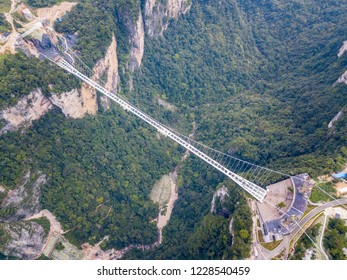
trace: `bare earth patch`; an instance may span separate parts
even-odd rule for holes
[[[63,2],[61,3],[52,7],[46,8],[41,8],[37,10],[38,19],[39,18],[44,19],[44,18],[49,20],[49,21],[53,22],[57,19],[63,16],[68,12],[71,11],[74,6],[77,5],[77,2]]]
[[[174,185],[174,181],[172,179],[170,175],[164,175],[161,179],[156,182],[151,192],[151,199],[153,202],[158,203],[160,207],[162,207],[169,201],[171,194],[171,186]]]

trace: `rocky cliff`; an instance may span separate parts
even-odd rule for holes
[[[338,56],[339,58],[347,52],[347,41],[344,41],[343,44],[338,53]],[[337,81],[337,83],[345,83],[347,86],[347,71],[343,73]]]
[[[94,73],[93,77],[97,80],[105,76],[106,77],[105,86],[106,89],[117,93],[119,88],[120,79],[119,76],[118,65],[117,44],[115,36],[113,34],[111,43],[106,53],[105,57],[97,62],[93,69],[93,73]],[[110,100],[105,96],[100,96],[102,106],[106,111],[110,105]],[[95,95],[95,89],[90,89],[94,93]]]
[[[41,89],[36,89],[28,94],[28,96],[23,97],[14,107],[8,108],[0,112],[0,117],[6,121],[6,125],[0,130],[0,134],[10,130],[16,130],[20,128],[26,128],[30,126],[34,120],[38,120],[39,119],[52,108],[52,104],[49,99],[45,97],[42,93]]]
[[[81,90],[73,89],[72,91],[60,94],[59,95],[53,94],[50,99],[52,103],[61,109],[65,116],[73,118],[83,118],[86,114],[90,114],[95,115],[98,109],[97,104],[95,92],[94,92],[84,85],[83,84]]]
[[[8,240],[5,244],[1,244],[2,253],[6,255],[16,257],[20,259],[33,259],[37,257],[40,253],[44,245],[47,238],[47,234],[41,225],[34,221],[20,221],[22,222],[6,224],[2,225],[2,229],[7,234]]]
[[[0,222],[16,222],[23,219],[27,218],[39,212],[40,210],[40,205],[39,200],[41,192],[41,186],[46,183],[46,176],[42,174],[38,174],[34,175],[35,179],[31,178],[31,173],[28,171],[17,188],[13,190],[8,192],[7,196],[1,203],[1,210],[5,210],[5,214],[0,217]]]
[[[140,68],[144,52],[144,46],[145,36],[143,19],[141,11],[140,10],[139,15],[135,25],[131,25],[129,29],[130,29],[131,46],[130,53],[129,68],[132,72],[135,70]]]
[[[7,196],[0,203],[0,209],[2,214],[0,217],[0,232],[3,236],[0,239],[0,249],[3,254],[23,259],[32,259],[37,257],[41,251],[47,237],[47,233],[43,227],[34,220],[32,221],[23,221],[26,219],[39,212],[40,210],[40,202],[41,186],[46,183],[46,176],[40,173],[36,174],[32,174],[29,170],[22,179],[22,181],[16,189],[8,191]]]
[[[39,88],[31,92],[26,96],[19,100],[17,104],[0,112],[0,119],[5,120],[5,126],[0,129],[0,135],[8,131],[14,131],[20,129],[25,129],[31,126],[33,121],[40,119],[45,114],[55,105],[58,106],[67,117],[76,118],[81,118],[88,114],[96,114],[98,109],[95,91],[86,87],[84,84],[80,90],[75,89],[69,92],[58,94],[52,93],[50,99],[44,96]]]
[[[344,40],[343,45],[340,49],[338,53],[338,57],[341,57],[347,50],[347,41],[345,41]]]
[[[190,8],[192,3],[191,0],[147,0],[145,4],[145,12],[144,10],[145,18],[145,25],[147,34],[151,37],[156,37],[162,35],[169,25],[169,19],[177,19],[181,14],[185,14]]]

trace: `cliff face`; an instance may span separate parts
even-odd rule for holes
[[[55,105],[62,109],[62,111],[67,117],[76,118],[81,118],[88,114],[96,114],[98,110],[95,92],[87,89],[86,86],[82,86],[81,90],[74,89],[72,91],[60,94],[52,94],[50,98],[44,96],[39,88],[31,92],[20,100],[18,102],[15,106],[6,109],[0,112],[0,119],[3,119],[6,123],[4,127],[0,129],[0,135],[8,131],[14,131],[20,129],[25,129],[31,126],[33,121],[40,119],[45,114]]]
[[[42,93],[40,89],[31,92],[26,96],[21,99],[14,107],[8,108],[0,112],[0,118],[4,119],[8,123],[0,130],[0,134],[10,130],[16,130],[21,127],[25,128],[29,127],[32,123],[32,121],[40,119],[42,116],[52,108],[52,103]]]
[[[86,114],[90,114],[95,115],[97,112],[98,107],[97,106],[96,97],[95,93],[91,92],[86,86],[82,85],[80,92],[76,89],[72,90],[72,91],[60,94],[59,95],[53,94],[50,99],[52,103],[61,109],[65,116],[73,118],[83,118]]]
[[[97,62],[93,69],[94,74],[93,77],[97,79],[102,78],[100,77],[106,76],[106,81],[105,88],[110,91],[117,92],[118,90],[120,80],[119,76],[118,67],[117,44],[115,36],[113,34],[111,43],[106,53],[105,57]],[[107,111],[110,105],[110,100],[105,96],[101,95],[100,97],[102,106]],[[94,93],[95,95],[95,89],[90,89]]]
[[[40,253],[45,243],[47,236],[42,226],[37,223],[33,221],[20,221],[22,222],[8,224],[4,224],[3,228],[7,234],[9,238],[8,244],[3,245],[3,254],[16,257],[22,259],[33,259],[37,257]]]
[[[0,249],[3,254],[16,257],[22,259],[32,259],[38,256],[44,245],[47,235],[47,234],[41,225],[34,221],[24,221],[28,218],[40,211],[40,202],[41,186],[46,183],[46,176],[43,174],[35,174],[33,179],[29,171],[28,171],[17,188],[8,192],[7,196],[1,203],[1,208],[4,214],[0,218],[0,230],[4,233],[6,237],[0,245]]]
[[[0,222],[16,222],[23,219],[27,218],[39,212],[40,210],[40,202],[39,202],[41,191],[41,186],[46,183],[46,176],[40,173],[35,180],[30,180],[30,171],[28,171],[17,188],[9,192],[7,196],[1,203],[1,208],[3,209],[10,210],[0,217]]]
[[[128,30],[130,38],[130,49],[129,70],[132,72],[140,68],[144,54],[145,34],[145,30],[150,37],[157,37],[163,34],[163,32],[167,29],[170,19],[177,19],[181,14],[185,14],[191,7],[191,0],[147,0],[145,4],[144,11],[140,10],[136,22],[134,22],[130,15],[125,12],[120,15]],[[146,16],[143,18],[142,13]]]
[[[131,45],[130,55],[129,68],[132,72],[135,70],[140,68],[144,52],[144,44],[145,36],[143,19],[141,11],[140,10],[139,15],[139,16],[135,25],[131,25],[129,29],[130,29]]]
[[[338,57],[341,57],[347,50],[347,41],[345,41],[344,40],[343,45],[340,49],[338,55]]]
[[[339,58],[347,52],[347,41],[344,41],[343,44],[338,53],[338,56]],[[347,71],[345,71],[340,77],[337,81],[337,83],[345,83],[347,86]]]
[[[147,34],[151,37],[156,37],[162,35],[169,25],[169,19],[176,19],[182,14],[184,14],[189,11],[192,3],[191,0],[147,0],[145,4],[145,25]]]

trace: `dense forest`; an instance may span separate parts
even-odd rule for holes
[[[136,20],[144,1],[82,0],[74,9],[55,24],[56,31],[68,34],[78,32],[77,49],[86,63],[92,67],[104,55],[114,33],[116,37],[121,79],[121,91],[131,101],[163,122],[187,134],[191,132],[193,121],[197,125],[196,139],[212,147],[256,163],[289,173],[308,172],[313,176],[338,169],[345,160],[347,137],[347,119],[345,113],[332,130],[327,127],[330,120],[346,106],[346,86],[334,83],[347,68],[347,56],[337,57],[338,50],[347,36],[347,3],[335,0],[321,1],[274,0],[266,1],[236,0],[193,0],[190,12],[172,21],[162,37],[154,38],[146,37],[145,50],[142,67],[132,74],[127,67],[129,59],[129,23]],[[97,115],[77,120],[66,118],[56,107],[26,131],[6,133],[0,136],[0,184],[9,189],[16,187],[26,170],[45,173],[49,179],[42,189],[41,205],[56,215],[65,229],[72,229],[67,236],[69,241],[79,246],[85,242],[96,243],[108,234],[110,239],[102,244],[103,248],[122,248],[130,244],[152,244],[157,238],[156,225],[150,222],[157,216],[157,206],[149,200],[149,194],[154,182],[178,164],[183,151],[167,139],[158,140],[153,130],[143,123],[114,106],[107,112],[100,109]],[[219,173],[192,156],[185,163],[179,175],[179,195],[170,222],[163,232],[164,243],[153,251],[131,250],[124,258],[183,259],[243,259],[249,257],[251,238],[251,217],[244,193]],[[52,85],[55,93],[79,87],[79,82],[58,69],[36,59],[17,54],[0,56],[0,109],[13,105],[24,95],[40,86],[47,97],[51,93],[47,85]],[[223,184],[227,186],[230,197],[220,205],[229,213],[228,217],[209,212],[213,192]],[[32,7],[50,6],[60,1],[27,0]],[[158,97],[180,108],[174,113],[158,105]],[[229,232],[229,225],[233,219],[233,238]],[[133,90],[128,87],[130,78],[133,82]]]
[[[132,250],[124,258],[131,259],[137,258],[142,259],[242,259],[248,258],[250,252],[251,230],[252,223],[251,214],[243,194],[229,180],[221,184],[227,187],[229,195],[223,201],[219,203],[216,210],[217,214],[210,213],[210,206],[212,195],[215,190],[214,185],[219,175],[209,168],[199,166],[196,159],[192,159],[181,178],[188,178],[179,190],[179,199],[175,206],[175,210],[168,226],[164,230],[165,239],[163,245],[154,251],[148,251]],[[227,217],[218,214],[220,209],[229,214]],[[232,219],[232,230],[233,238],[229,231],[229,224]]]
[[[343,248],[346,248],[347,244],[347,239],[346,235],[347,231],[347,227],[344,221],[340,219],[336,218],[330,218],[329,221],[327,229],[325,233],[324,242],[324,247],[326,248],[327,252],[332,259],[340,260],[347,259],[344,252],[343,253]]]
[[[26,95],[31,91],[38,88],[41,88],[44,95],[49,96],[50,92],[63,93],[79,86],[79,81],[68,74],[58,67],[57,66],[53,66],[47,61],[39,61],[34,58],[29,58],[21,53],[14,55],[4,55],[0,56],[0,110],[16,104],[20,98]],[[49,89],[50,84],[55,86]]]
[[[346,86],[334,84],[347,67],[347,55],[337,59],[338,51],[346,37],[346,25],[345,16],[347,4],[340,1],[317,2],[309,1],[239,1],[229,0],[213,4],[209,1],[194,1],[190,13],[172,24],[162,38],[147,41],[143,68],[135,74],[136,98],[143,98],[143,92],[149,92],[145,97],[157,94],[164,95],[168,101],[182,109],[181,116],[194,119],[197,124],[198,139],[207,144],[223,151],[229,151],[242,158],[289,172],[308,172],[315,176],[336,166],[326,164],[340,153],[340,149],[346,142],[346,115],[338,122],[334,131],[328,131],[327,124],[346,104]]]

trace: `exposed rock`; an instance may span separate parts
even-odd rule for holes
[[[89,89],[86,85],[82,85],[81,91],[81,95],[77,89],[72,90],[72,91],[60,94],[53,94],[49,99],[45,97],[40,89],[30,92],[28,96],[23,97],[14,107],[8,108],[0,112],[0,117],[6,121],[6,125],[0,130],[0,135],[5,132],[17,130],[20,128],[26,128],[30,127],[33,121],[39,119],[52,108],[52,103],[62,109],[63,113],[68,117],[77,118],[81,118],[88,114],[96,115],[98,109],[95,91]]]
[[[234,236],[233,223],[234,219],[232,218],[230,219],[229,228],[229,232],[232,238],[231,240],[232,240],[231,246],[232,244],[233,246],[234,240]]]
[[[329,122],[328,127],[329,129],[334,127],[334,124],[341,118],[343,114],[343,110],[342,110]]]
[[[6,37],[1,34],[0,35],[0,44],[4,44],[6,41]]]
[[[93,69],[94,74],[93,77],[98,79],[106,74],[107,79],[106,81],[105,88],[110,91],[117,93],[120,80],[119,76],[118,67],[117,44],[116,40],[113,34],[111,44],[108,49],[104,58],[98,61]],[[107,111],[110,105],[110,101],[107,97],[102,95],[100,98],[104,109]],[[95,89],[93,92],[95,93]]]
[[[156,37],[162,35],[169,25],[169,19],[176,19],[182,14],[188,12],[192,4],[191,0],[147,0],[145,4],[145,23],[147,34],[152,37]]]
[[[229,196],[227,187],[225,187],[224,185],[216,191],[213,196],[213,198],[211,202],[211,213],[216,213],[216,207],[215,207],[217,199],[219,199],[219,201],[223,202],[225,198],[225,196]]]
[[[40,119],[42,116],[52,108],[52,104],[42,93],[41,89],[37,89],[37,90],[30,92],[28,96],[23,97],[15,106],[4,110],[0,114],[0,118],[3,118],[7,123],[4,128],[0,129],[0,135],[7,131],[11,131],[16,130],[21,127],[27,128],[32,125],[32,121]]]
[[[135,22],[132,17],[127,11],[123,11],[120,15],[121,20],[125,25],[129,34],[130,52],[129,67],[130,71],[134,72],[134,70],[138,69],[141,65],[144,52],[144,42],[145,38],[144,25],[141,9],[139,9],[139,14]]]
[[[33,14],[31,12],[28,8],[26,8],[22,10],[22,13],[25,18],[30,21],[31,20],[34,18]]]
[[[141,65],[144,52],[144,38],[145,40],[144,28],[143,19],[141,11],[139,13],[138,21],[137,19],[136,25],[132,25],[130,29],[131,41],[131,46],[130,57],[129,68],[132,72],[140,68]]]
[[[179,109],[174,105],[173,105],[166,101],[160,98],[158,98],[158,104],[163,107],[167,110],[173,112],[175,112]]]
[[[33,15],[29,9],[27,8],[26,8],[22,10],[22,13],[25,18],[30,21],[33,19]]]
[[[347,86],[347,71],[343,74],[342,75],[337,81],[337,83],[345,83]]]
[[[40,44],[43,50],[44,49],[48,49],[52,48],[53,45],[50,38],[47,34],[43,34],[42,37],[41,44]]]
[[[41,57],[40,56],[40,54],[37,48],[33,42],[32,41],[28,41],[24,43],[23,44],[23,41],[19,43],[18,47],[23,51],[26,56],[33,56],[37,58]]]
[[[347,41],[345,41],[344,40],[343,45],[340,49],[338,55],[338,57],[341,57],[347,50]]]
[[[15,27],[14,20],[12,14],[13,13],[16,11],[17,7],[17,1],[11,1],[11,8],[9,12],[4,14],[7,21],[8,22],[10,23],[12,31],[11,31],[10,35],[6,37],[5,44],[2,46],[0,46],[0,55],[4,54],[5,53],[15,54],[16,52],[15,48],[16,50],[17,38],[18,34]]]
[[[6,191],[6,189],[4,187],[0,185],[0,193],[5,193]]]
[[[72,91],[60,94],[52,94],[50,99],[52,103],[62,109],[65,116],[73,118],[83,118],[86,114],[90,114],[95,115],[97,112],[98,108],[97,104],[95,91],[89,90],[88,86],[83,83],[81,90],[81,94],[77,89],[73,89]]]
[[[9,242],[5,245],[2,253],[5,255],[12,256],[22,259],[33,259],[37,257],[41,251],[46,239],[46,234],[43,228],[37,223],[33,221],[24,221],[16,223],[4,224],[3,228],[9,236]]]
[[[71,11],[73,7],[78,3],[76,2],[63,2],[61,3],[52,7],[44,8],[37,9],[37,14],[38,18],[43,19],[48,19],[53,25],[53,23],[56,19],[60,18],[66,14],[67,12]]]
[[[1,209],[11,209],[10,213],[1,217],[0,218],[0,222],[15,222],[33,215],[39,212],[40,208],[40,204],[39,201],[41,186],[46,183],[46,176],[42,174],[33,182],[30,179],[30,172],[29,170],[23,178],[21,183],[17,189],[10,191],[7,197],[3,202]]]

